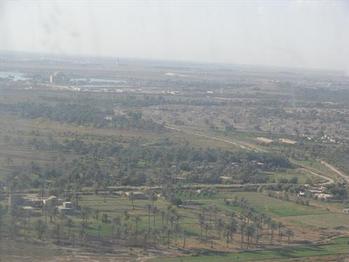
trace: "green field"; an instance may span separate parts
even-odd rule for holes
[[[321,256],[326,256],[344,254],[349,254],[349,238],[338,238],[328,244],[318,245],[312,245],[291,247],[269,250],[248,251],[244,252],[230,253],[194,256],[170,258],[162,258],[154,259],[153,261],[175,262],[178,261],[183,262],[200,261],[232,262],[230,261],[248,261],[271,260],[280,260],[294,258],[305,258]]]
[[[330,214],[306,215],[307,216],[296,216],[288,218],[287,220],[291,223],[302,225],[318,227],[325,228],[330,228],[334,229],[339,228],[349,228],[349,216],[348,214],[338,213],[332,213]]]
[[[235,192],[237,193],[228,194],[224,195],[228,198],[233,198],[234,196],[243,197],[253,206],[261,212],[280,217],[295,216],[307,215],[320,214],[328,213],[325,208],[321,208],[317,207],[300,205],[293,202],[280,200],[273,198],[261,193],[251,192]]]

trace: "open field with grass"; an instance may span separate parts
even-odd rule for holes
[[[234,253],[216,254],[191,256],[187,257],[167,258],[162,258],[151,260],[154,261],[164,261],[168,262],[183,261],[183,262],[190,261],[216,261],[220,262],[241,261],[266,261],[270,260],[275,261],[286,261],[293,258],[304,259],[311,258],[316,259],[318,256],[320,260],[322,256],[328,256],[335,255],[333,256],[347,255],[349,254],[348,245],[349,238],[339,238],[334,240],[327,244],[319,245],[310,245],[290,247],[271,250],[263,250],[240,252]]]
[[[349,222],[348,215],[341,212],[339,213],[333,213],[315,214],[299,216],[291,217],[287,218],[287,222],[288,220],[290,224],[291,223],[313,227],[317,229],[322,228],[333,229],[337,229],[341,230],[349,228]]]
[[[243,197],[257,209],[268,214],[281,217],[290,216],[306,215],[327,213],[325,208],[321,208],[310,206],[303,206],[295,203],[272,198],[260,193],[248,192],[240,192],[230,195],[225,196],[232,196],[236,195],[239,197]]]

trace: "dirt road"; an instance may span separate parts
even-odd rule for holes
[[[349,183],[349,178],[346,174],[339,170],[337,168],[323,160],[321,160],[320,163],[324,165],[332,171],[342,178],[343,178],[346,183]]]

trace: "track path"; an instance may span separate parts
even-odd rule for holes
[[[237,142],[222,138],[203,134],[187,130],[181,129],[177,127],[171,126],[165,126],[167,129],[179,132],[181,132],[200,137],[217,141],[233,145],[242,149],[254,151],[259,152],[268,152],[265,150],[261,149],[256,145],[248,143],[242,142]],[[327,181],[323,183],[320,184],[322,185],[326,185],[333,184],[335,181],[331,178],[322,174],[320,174],[321,172],[313,168],[309,168],[309,167],[303,165],[297,164],[300,168],[309,173],[313,175],[321,178]],[[320,163],[322,164],[332,171],[345,180],[345,182],[349,184],[349,177],[341,171],[337,169],[337,168],[330,164],[325,161],[321,160]]]

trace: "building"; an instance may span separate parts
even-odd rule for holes
[[[104,117],[104,120],[111,121],[113,120],[113,116],[108,115]]]
[[[71,215],[73,214],[75,210],[73,205],[72,202],[62,202],[64,203],[60,206],[58,206],[58,212],[66,215]]]
[[[24,195],[23,196],[23,200],[22,205],[25,206],[30,206],[34,208],[42,208],[43,206],[43,201],[41,197],[40,197],[36,194],[26,194]]]
[[[349,214],[349,208],[344,209],[342,211],[344,212],[342,213]]]
[[[35,210],[33,207],[29,206],[24,206],[21,208],[25,213],[25,214],[30,216],[34,214],[34,210]]]
[[[70,80],[68,76],[63,73],[58,71],[59,72],[55,72],[55,73],[50,75],[49,78],[49,83],[52,84],[65,84],[69,83]]]
[[[123,196],[123,192],[121,191],[112,191],[112,194],[115,196],[119,197]]]
[[[72,209],[73,209],[73,205],[72,202],[63,202],[62,206],[65,208]]]
[[[301,191],[297,194],[299,198],[300,197],[304,197],[305,196],[305,192]]]
[[[130,198],[131,198],[131,193],[132,193],[132,196],[133,200],[148,200],[149,198],[147,194],[146,196],[146,194],[142,192],[126,192],[126,196]]]
[[[232,177],[226,176],[220,176],[221,183],[231,183],[233,179]]]
[[[324,193],[316,193],[318,194],[314,194],[314,197],[320,200],[328,200],[333,198],[333,195]]]
[[[46,206],[54,206],[58,205],[58,198],[55,196],[52,196],[48,197],[49,198],[43,200],[43,204]]]

